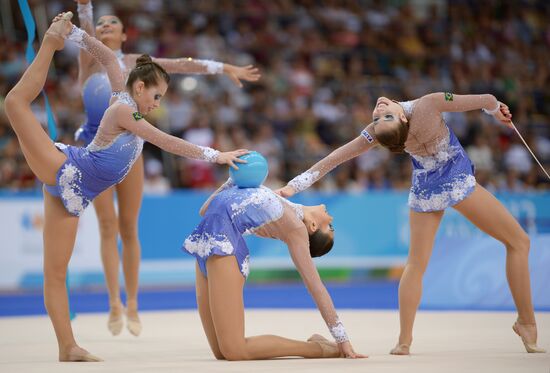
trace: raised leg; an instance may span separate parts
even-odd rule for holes
[[[33,172],[40,181],[49,185],[55,185],[57,172],[67,157],[56,148],[31,110],[31,103],[38,96],[44,85],[50,64],[56,49],[56,40],[46,36],[33,62],[27,69],[20,80],[7,95],[4,104],[9,121],[17,136],[26,160]]]
[[[221,354],[228,360],[257,360],[288,356],[298,356],[310,358],[333,357],[339,357],[339,352],[337,348],[333,349],[334,355],[329,354],[322,348],[320,343],[314,341],[310,342],[297,341],[273,335],[264,335],[245,338],[244,331],[244,314],[243,293],[244,279],[239,269],[234,256],[212,256],[207,260],[209,304],[217,341]]]
[[[476,185],[474,192],[467,198],[453,207],[484,232],[503,243],[506,248],[506,273],[508,282],[518,313],[518,319],[513,330],[520,335],[528,352],[544,352],[536,347],[537,331],[531,294],[528,258],[530,246],[529,237],[519,224],[503,205],[490,193],[480,185]]]
[[[391,354],[398,355],[408,355],[410,346],[412,342],[412,331],[417,310],[420,303],[422,291],[422,279],[430,259],[436,233],[444,213],[443,211],[424,213],[415,212],[410,210],[410,247],[408,259],[402,276],[400,281],[399,290],[400,337],[397,346],[390,351]]]
[[[70,321],[66,281],[67,268],[73,250],[78,222],[78,218],[69,214],[62,204],[60,199],[52,196],[44,191],[45,211],[45,222],[43,234],[44,246],[44,295],[45,305],[54,328],[58,343],[60,361],[99,361],[101,360],[78,346],[74,338]]]
[[[141,332],[142,327],[138,314],[138,294],[139,272],[141,253],[141,249],[138,234],[138,221],[143,193],[144,173],[142,154],[136,161],[127,176],[121,183],[117,185],[117,194],[119,210],[119,229],[123,247],[122,254],[122,260],[127,301],[127,325],[128,329],[133,335],[138,336]]]

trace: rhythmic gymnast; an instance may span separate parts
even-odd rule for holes
[[[452,206],[480,229],[503,243],[507,253],[506,272],[509,285],[518,313],[513,329],[521,338],[527,352],[546,352],[536,345],[537,331],[531,295],[528,261],[530,244],[529,237],[514,218],[494,196],[476,182],[472,163],[452,131],[447,127],[442,117],[442,112],[460,112],[482,109],[503,124],[512,127],[509,108],[489,94],[479,95],[454,95],[450,93],[431,93],[413,101],[397,102],[380,96],[373,111],[373,122],[356,138],[333,152],[277,191],[281,196],[289,197],[306,189],[338,165],[367,151],[377,143],[395,152],[407,151],[411,156],[413,165],[412,184],[409,196],[410,218],[410,241],[409,256],[399,285],[400,335],[397,345],[389,353],[397,355],[409,355],[412,341],[412,332],[415,315],[421,299],[422,279],[430,258],[435,236],[445,209]]]
[[[309,358],[345,357],[354,358],[367,357],[354,352],[343,325],[339,319],[330,296],[322,282],[312,259],[325,254],[332,248],[334,235],[331,223],[333,218],[328,214],[324,205],[304,206],[292,203],[265,187],[240,189],[229,179],[205,202],[200,211],[203,220],[184,242],[183,250],[196,257],[196,292],[198,308],[204,330],[211,349],[217,359],[234,360],[253,360],[289,356],[299,356]],[[244,326],[243,287],[249,272],[249,251],[243,238],[243,234],[252,234],[262,237],[279,239],[287,244],[290,255],[306,286],[337,343],[331,342],[319,335],[314,335],[306,342],[270,335],[244,337]]]
[[[123,180],[142,150],[144,140],[158,146],[164,150],[181,156],[235,166],[235,162],[242,162],[237,157],[248,152],[244,150],[222,153],[211,148],[198,146],[160,131],[142,117],[159,106],[159,101],[168,89],[169,75],[147,56],[140,57],[135,68],[130,73],[126,84],[115,53],[96,39],[71,24],[72,12],[59,14],[47,31],[37,55],[20,80],[6,96],[5,105],[7,116],[17,136],[26,160],[37,178],[44,183],[44,294],[45,304],[57,337],[60,361],[100,361],[100,359],[77,345],[73,335],[69,317],[68,298],[65,282],[68,263],[73,250],[79,217],[90,202],[103,191]],[[56,50],[63,49],[65,38],[74,42],[101,62],[107,72],[113,92],[111,106],[107,109],[93,140],[86,148],[52,143],[31,110],[31,103],[43,88],[50,63]]]
[[[107,325],[112,335],[118,335],[122,331],[124,308],[120,296],[119,273],[119,257],[117,239],[119,232],[122,242],[122,264],[125,281],[127,328],[134,335],[139,335],[142,328],[138,313],[138,280],[141,248],[138,236],[138,220],[142,197],[144,178],[143,156],[139,155],[123,181],[108,189],[95,198],[93,202],[98,220],[101,243],[101,254],[109,298],[110,311]],[[99,62],[85,50],[81,50],[79,58],[79,81],[83,88],[83,98],[87,119],[75,134],[75,138],[86,146],[93,141],[102,117],[109,104],[111,89],[108,78]],[[92,4],[90,0],[78,0],[78,14],[81,28],[91,36],[95,36],[105,45],[114,51],[126,78],[131,69],[136,66],[137,54],[123,54],[121,49],[126,37],[123,25],[119,18],[113,15],[100,16],[94,28]],[[255,81],[259,78],[258,70],[251,66],[240,67],[215,61],[180,58],[175,59],[153,58],[153,61],[165,69],[168,73],[193,74],[216,74],[225,73],[237,86],[242,86],[240,80]],[[117,194],[118,216],[114,205],[114,190]]]

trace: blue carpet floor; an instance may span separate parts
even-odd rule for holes
[[[374,282],[347,284],[331,284],[327,286],[337,309],[387,309],[396,310],[398,306],[398,281],[380,281]],[[303,284],[265,284],[261,285],[246,285],[244,291],[245,308],[315,308],[315,304]],[[196,305],[194,288],[179,288],[177,289],[145,289],[140,291],[139,298],[140,310],[164,310],[195,309]],[[0,316],[46,315],[43,301],[43,296],[41,292],[14,293],[0,294]],[[71,310],[76,313],[99,312],[108,312],[108,298],[106,292],[78,291],[72,291],[70,295]],[[512,311],[514,308],[502,307],[491,308],[471,306],[459,308],[455,307],[449,308],[421,305],[421,309],[428,310]],[[540,308],[536,311],[550,311],[550,309]]]
[[[363,284],[345,285],[335,284],[327,286],[337,308],[367,309],[397,309],[397,282],[375,282]],[[248,308],[316,308],[310,295],[302,284],[269,285],[245,285],[244,295],[245,305]],[[177,289],[143,289],[139,295],[140,310],[159,310],[196,309],[195,288],[179,288]],[[33,315],[45,315],[46,313],[43,302],[43,296],[41,292],[32,293],[0,294],[0,316]],[[97,312],[108,312],[108,298],[106,292],[94,292],[72,291],[70,295],[71,310],[76,313]]]

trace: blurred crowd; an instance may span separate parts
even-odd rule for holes
[[[514,122],[540,160],[550,169],[550,1],[413,0],[407,1],[347,0],[199,0],[177,1],[145,0],[94,0],[94,15],[115,14],[123,21],[128,39],[123,48],[127,53],[146,53],[159,57],[191,57],[216,60],[239,65],[253,64],[261,69],[262,77],[258,83],[245,83],[241,90],[224,76],[173,76],[170,88],[159,109],[146,119],[165,131],[195,143],[223,150],[246,148],[259,151],[268,158],[270,170],[267,186],[279,187],[339,146],[356,137],[371,120],[373,105],[379,95],[402,101],[433,92],[448,91],[458,94],[491,93],[511,107]],[[453,129],[475,164],[477,181],[493,191],[527,191],[548,189],[550,185],[516,134],[487,115],[477,111],[465,113],[445,113],[445,121]],[[324,191],[404,190],[410,186],[411,168],[409,155],[392,154],[381,148],[374,149],[339,167],[314,187]],[[147,193],[163,193],[176,188],[213,188],[227,178],[227,169],[218,165],[178,158],[147,144],[144,149]],[[66,48],[56,56],[45,91],[52,106],[59,132],[58,141],[73,144],[73,133],[85,119],[78,82],[77,50],[68,43]],[[0,36],[0,103],[27,66],[24,57],[27,37],[16,1],[12,1],[13,29],[3,27]],[[0,187],[18,190],[40,187],[23,157],[5,114],[0,109]],[[30,1],[36,16],[43,15],[42,26],[61,10],[77,8],[73,1]],[[35,100],[34,111],[45,127],[47,120],[43,98]]]

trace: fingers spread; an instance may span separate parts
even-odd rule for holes
[[[237,87],[242,88],[242,84],[238,78],[233,74],[229,74],[229,76],[230,78]]]

